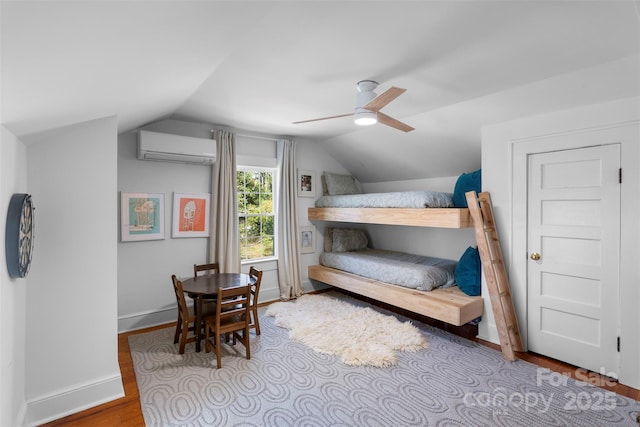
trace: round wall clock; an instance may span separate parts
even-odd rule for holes
[[[32,258],[34,231],[34,209],[31,196],[30,194],[15,193],[11,198],[7,215],[5,239],[5,247],[7,266],[9,274],[12,278],[22,278],[26,276],[29,270]]]

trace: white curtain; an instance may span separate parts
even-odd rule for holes
[[[209,243],[210,262],[218,262],[221,273],[240,273],[240,265],[239,236],[238,224],[236,174],[236,157],[235,134],[227,131],[217,131],[214,136],[216,143],[216,162],[212,167],[212,188],[210,225],[211,233]]]
[[[295,162],[295,142],[290,140],[277,140],[277,157],[279,176],[278,208],[277,212],[278,218],[278,273],[280,296],[281,300],[287,300],[301,296],[303,292],[299,246],[296,184],[297,180]]]

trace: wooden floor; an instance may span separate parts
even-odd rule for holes
[[[107,427],[122,426],[131,427],[144,426],[139,397],[128,341],[128,337],[133,334],[142,333],[167,327],[173,325],[163,325],[155,327],[126,333],[119,334],[118,345],[119,361],[125,393],[125,397],[57,420],[43,426],[78,426]],[[524,360],[563,374],[585,381],[584,372],[571,365],[531,353],[516,353],[518,357]],[[471,325],[455,327],[420,316],[415,316],[410,313],[400,313],[409,317],[440,328],[496,349],[501,350],[498,345],[474,338],[478,328]],[[599,376],[591,373],[588,378],[591,383],[635,400],[640,401],[640,390],[626,386],[604,379],[598,381]],[[583,376],[583,378],[576,378],[576,373]],[[374,301],[369,301],[374,304],[381,305]]]

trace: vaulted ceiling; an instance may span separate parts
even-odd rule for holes
[[[484,125],[584,104],[640,95],[640,1],[472,1],[70,1],[1,1],[1,118],[3,126],[25,140],[48,129],[117,114],[120,133],[166,118],[215,124],[262,133],[291,136],[323,144],[332,155],[363,182],[373,182],[457,175],[480,166],[480,130]],[[356,82],[367,78],[379,82],[378,94],[394,85],[408,90],[382,111],[416,128],[407,134],[380,124],[359,128],[350,117],[293,125],[293,121],[350,113],[354,108]]]

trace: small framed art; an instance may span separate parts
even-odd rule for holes
[[[315,237],[316,231],[314,226],[299,226],[300,249],[300,253],[315,253]]]
[[[178,193],[174,193],[173,204],[172,233],[172,238],[197,237],[209,237],[210,194]]]
[[[160,193],[129,193],[121,192],[121,242],[131,241],[162,240],[165,238],[164,231],[164,194]]]
[[[315,189],[316,182],[315,181],[315,175],[314,171],[310,170],[304,170],[298,169],[298,175],[297,192],[298,196],[303,197],[315,197],[316,192]]]

